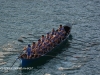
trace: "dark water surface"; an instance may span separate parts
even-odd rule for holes
[[[50,75],[100,75],[100,0],[0,0],[0,68],[5,67],[10,67],[16,59],[19,54],[25,45],[26,46],[29,42],[30,44],[34,41],[37,41],[42,34],[46,34],[47,32],[51,31],[52,28],[57,28],[60,24],[65,25],[66,23],[70,23],[73,25],[72,28],[71,34],[72,36],[72,40],[68,40],[70,45],[69,47],[66,43],[66,46],[60,50],[64,50],[60,53],[54,58],[50,60],[46,63],[45,64],[33,69],[32,70],[27,72],[23,72],[20,70],[12,70],[8,71],[4,70],[1,69],[0,71],[2,75]],[[19,60],[17,60],[13,67],[17,67],[20,65]],[[18,42],[19,37],[23,39],[24,43]]]

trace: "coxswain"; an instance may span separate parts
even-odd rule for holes
[[[29,44],[28,43],[28,47],[23,50],[26,50],[27,55],[27,59],[30,59],[31,57],[31,45]]]

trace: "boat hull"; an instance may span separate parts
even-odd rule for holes
[[[69,32],[65,39],[60,43],[57,45],[51,50],[49,51],[51,52],[46,53],[46,54],[39,57],[40,58],[30,59],[21,59],[21,66],[23,67],[27,67],[38,66],[36,65],[40,66],[38,65],[43,64],[46,62],[50,59],[54,57],[56,55],[53,55],[54,52],[58,52],[60,48],[60,51],[62,46],[62,49],[65,43],[66,43],[68,38],[70,34],[70,32]],[[49,56],[50,55],[52,56]]]

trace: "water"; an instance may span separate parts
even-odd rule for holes
[[[46,34],[47,32],[51,31],[52,28],[57,28],[60,24],[65,25],[66,23],[70,23],[73,25],[71,30],[72,40],[68,40],[70,45],[68,48],[67,44],[62,50],[64,50],[54,58],[50,60],[46,63],[43,65],[37,67],[39,68],[35,68],[27,72],[23,72],[20,70],[9,70],[11,71],[2,70],[1,68],[0,72],[4,75],[13,75],[11,74],[20,75],[100,75],[100,49],[100,28],[100,1],[98,0],[72,0],[16,0],[0,0],[0,68],[3,67],[10,67],[16,59],[16,58],[19,54],[25,45],[26,46],[29,42],[30,44],[34,41],[37,41],[42,34]],[[13,67],[18,67],[19,65],[19,60],[17,60]],[[18,39],[22,39],[25,43],[19,42],[18,42]]]

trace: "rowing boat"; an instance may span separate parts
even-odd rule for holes
[[[58,48],[59,48],[65,43],[69,36],[70,35],[71,27],[72,26],[68,25],[70,26],[66,25],[64,26],[63,26],[67,34],[66,35],[65,39],[63,40],[53,48],[50,50],[48,50],[50,51],[46,53],[37,58],[26,59],[24,58],[20,58],[21,60],[21,66],[24,67],[28,67],[36,65],[38,63],[43,63],[41,62],[48,59],[51,54],[52,56],[52,52],[56,51],[57,53]]]

